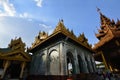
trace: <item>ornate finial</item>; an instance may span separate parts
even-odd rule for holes
[[[65,21],[62,19],[58,19],[60,20],[58,21],[63,23]]]
[[[100,9],[97,7],[95,8],[97,8],[97,12],[101,13]]]
[[[64,22],[62,18],[61,20],[62,24]]]
[[[59,22],[56,27],[54,31],[52,32],[54,33],[60,31],[66,30],[66,27],[64,26],[63,19],[59,20]]]
[[[17,38],[17,36],[15,36],[15,41]]]
[[[97,13],[98,11],[100,15],[101,25],[107,25],[105,24],[109,25],[111,22],[111,20],[101,13],[100,9],[98,7],[97,9]]]

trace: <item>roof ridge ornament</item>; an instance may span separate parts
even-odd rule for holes
[[[54,33],[58,32],[59,31],[65,31],[63,30],[67,31],[66,27],[65,27],[63,19],[59,20],[59,21],[56,27],[53,32]]]
[[[97,8],[97,12],[101,13],[100,8],[96,7]]]
[[[79,33],[78,39],[82,44],[86,46],[91,48],[91,44],[88,43],[88,39],[85,37],[84,33],[80,34]]]
[[[47,33],[44,31],[41,32],[40,30],[37,36],[36,35],[34,42],[32,43],[32,47],[33,47],[39,44],[40,42],[48,37],[48,33]]]
[[[101,10],[97,7],[97,11],[100,15],[101,26],[103,26],[107,24],[108,25],[112,24],[111,23],[111,20],[109,18],[102,14]]]

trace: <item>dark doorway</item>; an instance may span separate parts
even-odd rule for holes
[[[19,78],[21,69],[21,66],[19,61],[15,61],[11,62],[11,63],[8,69],[7,74],[7,76],[8,74],[10,78]]]
[[[0,69],[1,69],[5,68],[3,66],[4,60],[0,60]]]

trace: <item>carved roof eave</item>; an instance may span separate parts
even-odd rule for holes
[[[115,36],[113,35],[109,35],[107,36],[102,39],[96,44],[95,45],[93,48],[94,51],[100,50],[98,49],[100,48],[107,43],[112,40]]]
[[[51,38],[55,36],[60,33],[64,34],[65,36],[69,36],[67,37],[69,38],[81,45],[93,52],[93,51],[90,47],[86,46],[81,42],[76,38],[78,37],[75,37],[75,36],[70,33],[72,32],[70,32],[65,29],[62,29],[58,30],[54,32],[52,33],[54,34],[52,34],[45,39],[35,46],[28,49],[29,52],[30,50],[30,52],[34,49],[42,44]]]
[[[100,33],[102,34],[95,34],[96,37],[99,38],[105,35],[105,33]]]
[[[114,36],[115,38],[119,38],[120,36],[120,31],[113,31]]]
[[[28,53],[24,52],[23,51],[17,50],[15,52],[14,50],[7,52],[4,53],[4,52],[3,53],[2,52],[0,53],[0,59],[4,58],[3,59],[7,59],[8,56],[10,56],[10,55],[19,54],[19,53],[22,54],[25,57],[25,59],[22,58],[22,59],[18,58],[16,60],[19,60],[19,61],[26,61],[26,62],[30,62],[31,61],[31,56]],[[14,60],[14,56],[13,56],[13,60]],[[12,60],[12,58],[9,59]],[[23,59],[23,60],[22,60]]]
[[[120,31],[118,29],[118,31],[110,29],[110,32],[106,34],[104,38],[100,40],[96,45],[95,43],[95,48],[94,46],[93,50],[97,50],[101,47],[106,43],[112,40],[113,39],[119,38],[120,36]],[[97,35],[96,37],[98,37]]]

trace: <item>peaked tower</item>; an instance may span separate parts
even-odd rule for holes
[[[120,59],[119,55],[120,55],[119,49],[120,47],[120,22],[118,19],[116,23],[112,18],[112,20],[107,17],[104,15],[99,11],[100,17],[100,23],[101,21],[100,25],[100,29],[98,29],[98,33],[94,35],[96,35],[96,36],[99,40],[100,41],[96,44],[95,45],[93,48],[94,51],[97,51],[95,52],[99,54],[96,54],[95,58],[97,59],[95,60],[100,60],[98,61],[103,60],[101,59],[100,58],[101,55],[103,59],[104,64],[105,62],[106,69],[111,69],[109,70],[114,71],[115,67],[116,68],[120,70],[120,62],[117,61]]]
[[[60,20],[57,25],[54,31],[52,32],[54,33],[60,31],[65,31],[66,30],[66,26],[65,28],[63,20]]]

